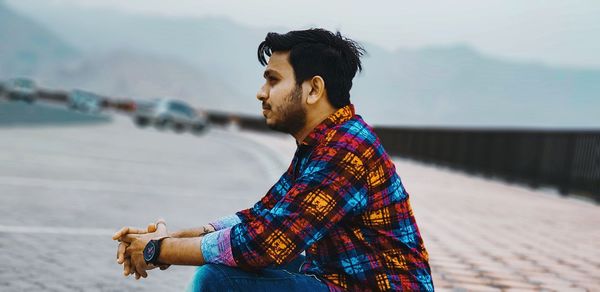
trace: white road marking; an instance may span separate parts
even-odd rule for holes
[[[47,234],[70,235],[99,236],[110,236],[114,234],[117,230],[98,228],[81,228],[59,227],[33,226],[10,226],[0,225],[0,233],[6,233],[29,234]]]

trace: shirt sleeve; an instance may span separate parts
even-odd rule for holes
[[[230,215],[218,219],[214,221],[209,223],[215,230],[216,231],[231,227],[241,222],[241,218],[236,215]]]
[[[252,220],[235,225],[229,231],[229,243],[222,243],[224,253],[228,253],[230,248],[235,265],[248,269],[262,268],[274,264],[280,265],[289,261],[308,247],[322,238],[333,227],[350,213],[366,205],[367,196],[366,171],[363,163],[359,156],[348,150],[331,147],[322,146],[313,152],[302,172],[285,195],[274,206]]]
[[[211,263],[224,264],[230,266],[237,266],[233,258],[232,251],[230,243],[230,235],[231,227],[230,227],[213,232],[209,233],[202,237],[201,245],[201,249],[203,257],[205,263]]]
[[[291,172],[292,172],[293,164],[290,165],[286,171],[279,179],[269,190],[263,197],[250,208],[242,210],[236,213],[242,222],[249,222],[254,220],[258,217],[264,215],[267,210],[272,208],[281,198],[274,193],[279,193],[278,190],[284,188],[290,188],[289,183]]]
[[[216,263],[225,264],[231,266],[237,266],[233,258],[230,239],[231,227],[237,224],[245,222],[250,222],[263,215],[279,201],[275,193],[278,189],[290,187],[288,184],[291,165],[286,172],[282,175],[276,184],[257,202],[250,208],[239,211],[234,215],[221,218],[213,222],[209,223],[214,227],[216,231],[205,235],[202,240],[201,248],[205,263]]]

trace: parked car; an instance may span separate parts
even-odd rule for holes
[[[30,79],[26,78],[15,78],[7,81],[4,86],[6,91],[5,95],[7,96],[9,100],[18,101],[20,100],[29,103],[33,103],[37,97],[37,89],[34,81]]]
[[[68,106],[72,109],[88,113],[96,113],[101,112],[105,98],[96,94],[77,89],[72,91],[68,95]]]
[[[137,102],[134,116],[134,120],[137,125],[141,127],[152,125],[159,129],[170,128],[179,133],[188,130],[194,133],[202,133],[208,125],[208,120],[207,116],[204,112],[195,110],[185,102],[171,99],[159,99],[151,101],[141,101]]]
[[[159,100],[138,100],[134,102],[134,121],[137,126],[144,127],[149,125],[153,122],[155,114],[154,113],[156,105]]]

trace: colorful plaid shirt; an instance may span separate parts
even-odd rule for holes
[[[306,258],[299,272],[315,275],[326,283],[331,290],[378,290],[433,291],[433,286],[427,254],[409,202],[409,196],[404,188],[392,162],[372,129],[355,113],[352,104],[340,109],[316,127],[298,147],[289,168],[263,198],[251,208],[239,212],[234,216],[212,223],[217,231],[206,235],[201,243],[205,261],[248,269],[258,269],[273,265],[280,265],[290,261],[305,250]]]

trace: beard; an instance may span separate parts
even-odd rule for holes
[[[276,131],[287,133],[292,135],[300,131],[306,125],[306,110],[302,106],[302,87],[298,85],[293,90],[288,98],[286,98],[286,102],[276,108],[280,119],[271,124],[267,123],[268,127]]]

